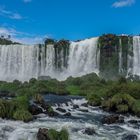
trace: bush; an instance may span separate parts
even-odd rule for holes
[[[135,102],[135,99],[131,96],[127,94],[118,94],[114,95],[111,99],[110,97],[107,101],[102,102],[103,109],[104,108],[106,108],[108,110],[117,112],[122,113],[124,113],[132,110],[132,107]]]
[[[16,120],[20,120],[26,122],[28,122],[32,120],[33,118],[32,114],[27,110],[22,109],[18,110],[20,109],[16,110],[13,116],[14,119]]]
[[[101,99],[99,95],[95,94],[91,94],[87,97],[88,99],[88,103],[93,106],[97,106],[101,105]]]
[[[136,100],[133,105],[132,108],[133,113],[139,117],[140,117],[140,100]]]
[[[49,131],[48,129],[48,136],[50,139],[51,140],[68,140],[69,139],[69,135],[67,130],[65,129],[63,129],[59,132],[58,132],[55,130],[54,129],[50,129]]]
[[[62,129],[60,132],[60,140],[68,140],[69,138],[69,134],[67,130],[66,129]]]

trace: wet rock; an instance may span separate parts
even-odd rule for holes
[[[64,104],[67,106],[69,106],[69,104],[67,103]]]
[[[50,105],[45,102],[42,102],[41,106],[43,109],[47,111],[50,107]]]
[[[43,113],[42,109],[36,105],[30,105],[29,108],[29,112],[33,115],[37,115]]]
[[[85,103],[81,104],[81,106],[86,107],[88,107],[88,103]]]
[[[105,116],[102,120],[103,125],[104,124],[108,124],[119,123],[124,123],[124,117],[123,117],[119,115],[108,115],[110,116]]]
[[[95,128],[86,128],[83,133],[89,135],[94,135],[96,133],[94,129]]]
[[[134,134],[130,135],[124,135],[122,139],[123,140],[138,140],[138,136]]]
[[[137,120],[129,120],[128,123],[132,124],[136,124],[140,122]]]
[[[48,129],[42,128],[40,128],[37,134],[37,140],[50,140],[48,136]]]
[[[66,113],[66,110],[62,108],[61,109],[60,107],[55,110],[59,111],[63,113]]]
[[[52,112],[47,112],[45,113],[49,115],[47,116],[54,117],[60,115],[56,112],[54,111],[50,111]]]
[[[75,104],[73,105],[73,109],[75,109],[79,108],[79,106]]]
[[[64,114],[64,116],[69,117],[72,115],[70,114],[72,113],[68,112]]]
[[[79,111],[84,112],[89,112],[88,109],[79,109]]]

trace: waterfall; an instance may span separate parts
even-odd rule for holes
[[[99,70],[99,52],[97,48],[97,42],[98,38],[91,38],[93,39],[88,39],[78,42],[72,42],[70,46],[70,51],[68,64],[68,68],[67,70],[69,75],[76,76],[78,76],[89,73],[94,72],[98,74]]]
[[[57,50],[55,49],[54,45],[47,45],[45,50],[45,45],[0,45],[0,80],[8,81],[12,81],[16,79],[22,81],[27,81],[32,78],[37,78],[40,76],[50,76],[59,80],[63,80],[70,76],[79,76],[92,72],[94,72],[98,74],[99,70],[99,52],[97,46],[97,44],[98,38],[90,38],[92,39],[87,39],[82,41],[76,42],[71,42],[69,46],[69,54],[68,52],[64,52],[64,50]],[[61,70],[59,70],[56,66],[56,64],[59,65],[61,64]],[[64,56],[64,53],[66,53],[66,56]],[[58,56],[58,51],[59,51],[59,55]],[[56,63],[56,59],[58,59],[57,61]]]
[[[122,73],[123,72],[122,63],[123,62],[122,59],[122,41],[120,37],[119,42],[119,73]]]
[[[136,36],[134,37],[133,38],[133,56],[134,54],[133,61],[133,69],[132,72],[133,70],[132,74],[134,75],[136,75],[140,76],[140,36]]]

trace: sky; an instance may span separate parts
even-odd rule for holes
[[[65,39],[72,40],[76,40],[94,37],[99,36],[105,33],[126,34],[134,34],[132,35],[140,34],[140,0],[0,0],[0,35],[6,35],[10,34],[13,40],[28,44],[32,44],[41,42],[44,38]]]

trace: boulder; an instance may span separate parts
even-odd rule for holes
[[[79,111],[84,112],[89,112],[88,109],[79,109]]]
[[[48,136],[48,129],[42,128],[40,128],[37,134],[37,140],[50,140]]]
[[[108,115],[110,116],[105,116],[102,120],[103,125],[104,124],[108,124],[119,123],[124,123],[124,117],[123,117],[119,115]]]
[[[73,105],[73,109],[75,109],[79,108],[79,106],[75,104]]]
[[[86,107],[88,107],[88,103],[85,103],[81,104],[81,106]]]
[[[69,117],[72,115],[70,114],[72,113],[68,112],[64,114],[64,116]]]
[[[83,133],[89,135],[94,135],[96,133],[94,129],[95,128],[86,128]]]
[[[123,140],[138,140],[138,136],[134,134],[129,134],[131,135],[124,135],[122,139]]]
[[[66,113],[66,110],[62,108],[58,107],[60,108],[56,108],[57,111],[64,113]]]
[[[30,105],[29,108],[29,112],[33,115],[37,115],[43,113],[43,110],[39,107],[36,105]]]

